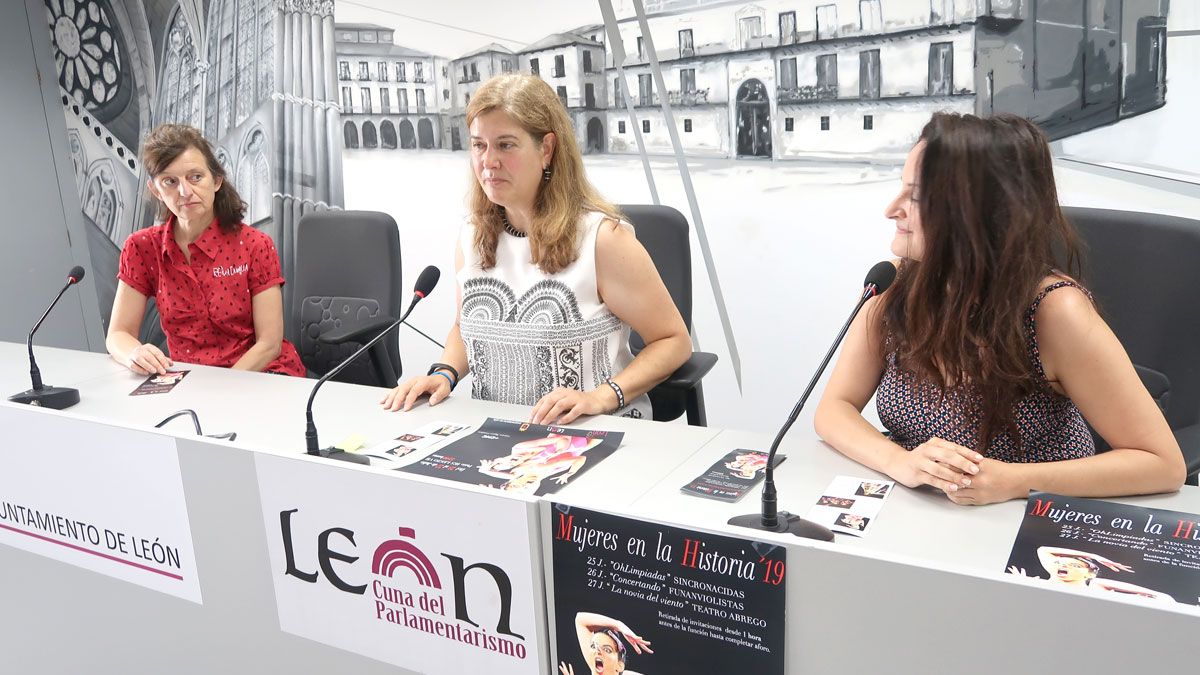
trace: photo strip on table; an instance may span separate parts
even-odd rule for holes
[[[877,518],[894,486],[894,482],[885,480],[867,479],[848,476],[836,476],[807,514],[807,519],[820,524],[838,533],[863,536]]]
[[[396,469],[422,455],[465,435],[470,426],[452,424],[445,421],[434,421],[423,425],[419,428],[409,430],[396,436],[355,451],[370,458],[373,466]]]

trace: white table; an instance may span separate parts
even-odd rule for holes
[[[979,507],[957,505],[932,490],[911,490],[898,485],[864,538],[838,534],[831,544],[726,525],[731,516],[759,511],[761,489],[732,504],[686,496],[678,489],[734,448],[768,449],[772,435],[737,431],[724,431],[666,476],[659,485],[620,513],[730,535],[782,543],[788,547],[788,673],[882,672],[905,673],[952,672],[1136,672],[1150,665],[1154,672],[1169,673],[1194,668],[1194,645],[1200,622],[1198,607],[1183,605],[1140,605],[1109,597],[1060,590],[1003,573],[1023,516],[1025,501],[1015,501]],[[780,508],[804,516],[836,475],[888,479],[852,461],[812,436],[811,430],[797,429],[779,448],[789,457],[776,472]],[[1181,492],[1167,495],[1114,499],[1109,501],[1194,513],[1200,512],[1200,489],[1185,486]]]
[[[86,423],[96,434],[125,433],[127,438],[167,438],[175,444],[204,604],[200,605],[9,546],[0,546],[0,593],[8,610],[0,614],[0,648],[13,672],[279,672],[395,672],[395,668],[367,657],[280,631],[274,588],[281,571],[268,556],[268,543],[280,537],[279,526],[264,515],[256,458],[273,454],[320,470],[331,486],[348,484],[365,473],[401,495],[432,484],[453,504],[466,499],[465,493],[484,493],[492,499],[522,501],[483,488],[304,455],[304,407],[314,381],[182,364],[191,373],[167,395],[128,396],[146,378],[131,373],[104,355],[38,347],[37,356],[47,383],[80,389],[81,402],[66,411],[42,411],[0,402],[0,412],[16,413],[30,425]],[[602,495],[613,503],[628,504],[645,494],[667,472],[714,437],[717,430],[607,417],[585,420],[580,426],[626,433],[621,448],[559,494]],[[322,388],[315,405],[316,421],[325,445],[357,433],[373,444],[439,420],[476,426],[488,417],[523,419],[528,408],[475,401],[459,393],[433,409],[423,404],[407,414],[386,412],[377,405],[383,390],[331,382]],[[24,345],[0,342],[0,387],[8,395],[29,387]],[[534,510],[496,526],[526,528],[535,560],[523,570],[537,579],[535,593],[519,601],[542,608],[539,524]],[[236,442],[195,438],[190,419],[178,418],[159,431],[152,425],[184,407],[197,411],[205,433],[238,432]],[[8,434],[11,452],[54,452],[44,440],[15,428]],[[544,621],[526,632],[530,651],[546,663],[547,637]],[[298,567],[315,570],[315,542],[297,543]],[[452,507],[440,516],[447,531],[455,521],[492,517],[487,513],[456,512]],[[319,511],[305,507],[297,517],[297,531],[321,515]],[[364,495],[344,494],[338,500],[353,503]],[[635,463],[639,472],[626,474],[621,465]],[[448,659],[440,673],[459,672]],[[62,637],[69,636],[71,649],[60,649]],[[421,527],[417,535],[428,537],[430,527]]]
[[[1157,672],[1184,672],[1200,622],[1192,608],[1147,607],[1022,583],[1002,572],[1023,513],[1022,501],[976,508],[955,505],[935,493],[897,488],[866,538],[840,536],[829,544],[727,526],[728,517],[759,510],[758,490],[734,505],[682,495],[678,490],[732,448],[768,448],[770,435],[599,416],[574,426],[625,432],[622,448],[554,496],[554,500],[682,527],[781,543],[789,547],[787,672],[1080,672],[1124,672],[1150,664]],[[204,589],[203,608],[21,551],[0,547],[0,595],[11,609],[0,620],[0,649],[28,670],[47,672],[102,672],[146,669],[204,672],[291,667],[292,671],[395,672],[380,662],[280,632],[275,616],[271,565],[266,552],[254,465],[256,453],[302,457],[304,408],[312,381],[197,366],[169,395],[127,396],[143,380],[102,355],[39,347],[37,351],[46,383],[80,388],[82,402],[67,411],[45,414],[175,437]],[[317,397],[316,420],[324,445],[357,432],[373,443],[438,420],[478,425],[487,417],[522,419],[528,408],[475,401],[460,393],[437,407],[421,406],[408,413],[387,413],[377,406],[383,390],[329,382]],[[817,441],[809,429],[796,429],[780,448],[790,456],[777,472],[781,508],[804,515],[835,475],[879,477]],[[0,383],[6,395],[29,387],[24,345],[0,343]],[[206,433],[239,432],[236,443],[194,439],[189,421],[180,418],[158,433],[151,425],[182,407],[197,410]],[[1158,508],[1200,513],[1200,490],[1187,487],[1179,494],[1115,500]],[[380,473],[384,470],[307,457],[337,477],[346,471]],[[478,488],[389,472],[388,480],[442,484],[453,491]],[[73,648],[59,647],[65,635]]]

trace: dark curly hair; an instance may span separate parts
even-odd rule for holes
[[[195,148],[204,156],[208,169],[214,180],[220,178],[222,182],[214,197],[214,213],[222,232],[236,232],[242,224],[246,207],[235,187],[228,178],[224,169],[216,158],[210,143],[195,127],[179,124],[161,124],[150,132],[143,144],[142,159],[148,173],[153,178],[165,171],[169,165],[190,148]],[[169,209],[160,200],[157,215],[158,220],[163,221],[170,215]]]

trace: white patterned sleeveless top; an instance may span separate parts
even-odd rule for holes
[[[474,225],[467,223],[460,236],[464,264],[458,275],[462,301],[460,328],[472,376],[472,398],[531,406],[556,387],[587,391],[604,385],[605,381],[623,370],[634,359],[628,345],[630,329],[602,303],[597,290],[595,254],[597,234],[605,215],[596,211],[581,215],[580,255],[571,265],[554,274],[547,274],[531,262],[529,239],[502,232],[497,245],[495,267],[483,271],[473,245]],[[652,419],[650,400],[645,394],[631,400],[616,415]],[[620,226],[632,229],[632,225],[622,222]]]

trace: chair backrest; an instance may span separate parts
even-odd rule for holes
[[[667,206],[645,205],[618,205],[629,222],[633,224],[637,238],[647,250],[689,331],[692,327],[692,278],[689,227],[687,219],[677,210]],[[636,352],[645,345],[642,337],[632,332],[630,342]]]
[[[295,262],[290,323],[297,328],[295,344],[306,367],[318,375],[323,374],[360,346],[356,343],[333,346],[320,343],[316,337],[330,329],[348,327],[378,317],[399,317],[403,300],[398,226],[391,216],[381,212],[328,210],[305,214],[297,224]],[[379,382],[368,358],[364,357],[338,374],[337,380],[381,386],[394,386],[395,382]],[[388,358],[397,377],[401,371],[398,340],[385,338]]]
[[[1085,243],[1083,282],[1095,296],[1102,314],[1136,364],[1163,374],[1170,383],[1166,416],[1173,430],[1200,422],[1200,247],[1200,221],[1179,217],[1098,209],[1068,207],[1063,210],[1076,227]]]

